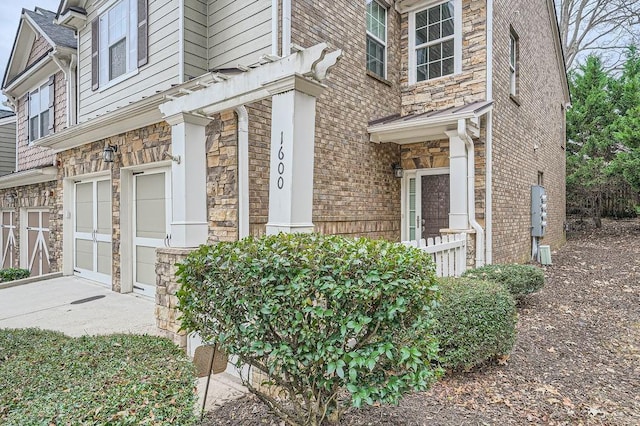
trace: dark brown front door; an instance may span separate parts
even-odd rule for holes
[[[450,192],[450,183],[449,174],[442,174],[438,175],[423,175],[421,178],[421,187],[422,233],[421,238],[426,239],[440,236],[440,229],[448,228],[449,218]]]

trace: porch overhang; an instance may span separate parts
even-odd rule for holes
[[[42,183],[57,180],[57,167],[53,166],[49,166],[43,168],[27,170],[13,173],[0,177],[0,189],[5,189],[34,184]]]
[[[447,137],[446,132],[457,129],[459,120],[469,120],[478,125],[481,117],[493,108],[493,101],[477,101],[463,106],[455,107],[402,117],[396,117],[371,123],[367,130],[370,135],[370,141],[376,143],[392,142],[401,145],[440,139]]]

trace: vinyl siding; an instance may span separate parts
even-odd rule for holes
[[[208,71],[208,34],[207,19],[208,7],[207,0],[184,0],[184,67],[185,80],[199,76]]]
[[[246,65],[257,62],[261,55],[271,53],[271,35],[272,31],[271,16],[271,0],[210,0],[208,14],[209,29],[208,33],[209,69],[232,68],[239,64]]]
[[[110,87],[93,91],[91,85],[91,25],[87,25],[80,33],[79,60],[79,113],[78,122],[81,123],[164,90],[169,89],[172,85],[180,83],[179,62],[179,0],[149,0],[148,27],[149,34],[148,47],[149,61],[147,65],[139,68],[137,74]],[[97,10],[91,7],[88,11],[88,23],[97,17]]]
[[[15,170],[16,134],[16,122],[0,126],[0,176],[13,172]]]

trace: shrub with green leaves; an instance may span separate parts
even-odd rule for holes
[[[0,270],[0,282],[4,282],[27,278],[30,276],[30,272],[28,269],[16,268],[8,268]]]
[[[436,325],[435,330],[440,346],[440,364],[448,370],[467,370],[497,357],[510,353],[515,342],[516,334],[517,313],[514,299],[504,286],[492,281],[474,280],[466,278],[444,278],[439,280],[441,300],[435,311]]]
[[[246,383],[250,390],[290,424],[318,425],[325,419],[336,422],[348,405],[379,402],[396,403],[404,393],[414,390],[426,390],[441,372],[432,366],[437,356],[437,345],[432,332],[432,316],[437,290],[433,264],[428,254],[396,243],[313,234],[280,234],[258,238],[247,238],[237,242],[203,246],[189,256],[178,268],[179,282],[183,285],[178,293],[182,324],[186,330],[197,332],[207,340],[219,342],[224,350],[239,357],[238,363],[248,364],[266,373],[272,385],[286,398],[283,402],[258,383]]]
[[[0,329],[0,424],[8,426],[37,425],[142,425],[196,425],[194,406],[196,401],[194,367],[184,352],[168,340],[151,336],[119,335],[72,338],[58,332],[35,329]]]
[[[541,268],[531,265],[507,264],[497,265],[488,265],[475,269],[467,270],[463,276],[474,279],[489,280],[497,282],[505,286],[513,296],[518,301],[530,294],[538,291],[544,287],[545,281],[544,274]]]

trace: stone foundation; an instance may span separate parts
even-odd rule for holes
[[[179,287],[176,276],[177,269],[176,264],[185,259],[196,248],[158,248],[156,251],[156,305],[155,310],[156,324],[160,335],[169,339],[182,348],[186,349],[187,343],[187,332],[179,330],[181,325],[179,319],[178,301],[176,294]]]

